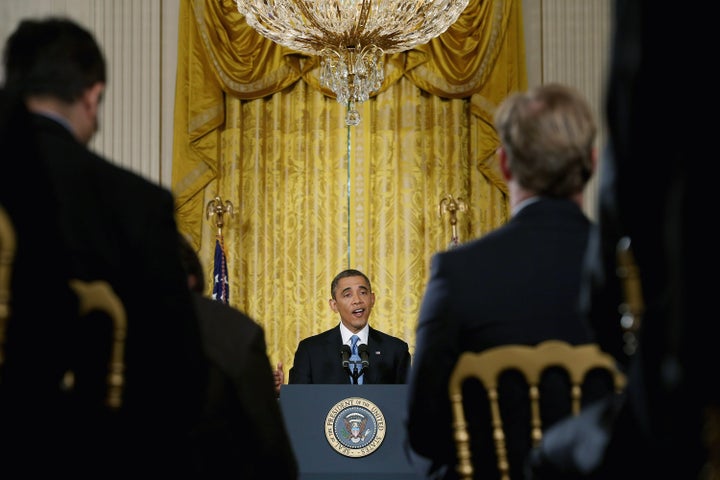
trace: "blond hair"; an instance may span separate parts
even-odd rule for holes
[[[516,180],[522,187],[539,195],[555,197],[567,197],[582,191],[593,172],[593,151],[597,127],[590,106],[581,94],[573,88],[558,84],[547,84],[530,89],[526,92],[512,94],[498,108],[495,114],[495,126],[508,159],[508,167]]]

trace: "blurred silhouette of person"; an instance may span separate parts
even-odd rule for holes
[[[0,449],[3,453],[0,471],[7,474],[19,472],[18,467],[29,473],[49,473],[58,462],[67,460],[68,450],[61,448],[68,438],[67,430],[73,427],[65,407],[66,395],[61,387],[64,376],[70,364],[74,328],[78,320],[78,302],[68,283],[70,279],[68,256],[59,227],[56,208],[58,202],[40,158],[30,123],[30,116],[21,99],[0,89],[0,147],[2,167],[0,178],[0,204],[12,223],[15,236],[15,253],[10,259],[9,291],[7,317],[0,320],[0,439]],[[39,456],[53,465],[27,463],[29,457]],[[0,245],[4,251],[9,245]]]
[[[409,383],[407,429],[411,457],[426,478],[453,479],[458,477],[455,467],[457,462],[448,389],[451,373],[460,355],[465,351],[479,352],[495,346],[510,344],[534,345],[549,339],[563,340],[575,345],[593,341],[592,332],[579,316],[578,299],[582,264],[592,224],[582,210],[583,191],[594,170],[596,125],[589,103],[575,89],[559,84],[549,84],[513,94],[504,100],[495,113],[495,124],[501,143],[498,153],[502,172],[510,192],[511,218],[506,224],[480,238],[434,255],[429,279],[419,313],[416,335],[416,348]],[[526,387],[521,379],[508,373],[500,383],[501,412],[505,429],[511,478],[521,480],[525,457],[531,446],[529,401]],[[467,414],[472,443],[473,460],[478,478],[498,478],[497,463],[490,425],[489,407],[484,389],[475,384],[466,387],[466,402],[474,404]],[[544,379],[541,411],[544,425],[552,424],[570,411],[569,385],[565,377],[550,374]],[[608,388],[607,382],[599,381],[587,398],[597,398]]]
[[[178,234],[174,214],[174,198],[170,192],[92,152],[87,145],[98,128],[99,107],[107,83],[105,59],[93,34],[70,19],[55,17],[22,20],[8,38],[4,48],[5,89],[12,98],[21,98],[29,112],[33,146],[37,149],[38,171],[46,171],[50,190],[56,199],[57,219],[63,247],[67,249],[68,275],[81,280],[105,280],[112,286],[126,310],[128,324],[125,342],[125,364],[122,408],[110,415],[106,411],[91,412],[90,404],[74,412],[80,420],[64,433],[55,448],[67,450],[66,459],[82,457],[68,466],[75,473],[128,475],[140,471],[150,474],[183,474],[188,468],[187,435],[201,409],[207,377],[199,331],[185,277],[175,246]],[[99,325],[88,322],[74,332],[75,356],[95,355],[99,345],[98,338],[106,333]],[[48,469],[56,474],[58,463],[44,461],[52,452],[37,450],[12,457],[25,468]],[[86,377],[103,374],[105,362],[85,362],[79,366]],[[32,179],[18,177],[17,182],[26,182],[28,196],[33,194]],[[48,433],[41,429],[35,433],[40,437]],[[52,334],[38,329],[37,336]]]
[[[612,280],[616,266],[615,250],[620,238],[629,238],[638,269],[644,306],[636,351],[629,360],[628,383],[622,402],[607,402],[598,421],[607,439],[588,427],[588,418],[567,419],[545,433],[542,443],[530,456],[532,479],[555,479],[719,478],[720,384],[716,381],[717,363],[711,301],[715,284],[696,273],[718,265],[717,250],[704,230],[707,220],[699,208],[712,205],[710,175],[688,173],[707,157],[707,141],[715,135],[713,123],[693,121],[691,114],[706,95],[689,72],[694,67],[686,53],[707,42],[713,29],[691,9],[660,11],[650,1],[622,0],[613,2],[613,35],[606,111],[609,134],[603,169],[607,177],[601,196],[600,236],[591,255],[588,277],[597,281],[583,285],[590,298],[600,299],[588,305],[590,319],[597,330],[610,329],[603,337],[616,345],[622,341],[611,333],[617,326],[598,321],[595,312],[617,307],[618,299],[606,293],[610,286],[601,279]],[[680,53],[668,70],[666,53],[670,50]],[[656,92],[666,92],[660,109]],[[672,25],[674,34],[668,37],[666,26]],[[611,298],[609,306],[602,300]]]
[[[206,476],[224,476],[230,474],[243,478],[259,478],[271,471],[275,477],[285,479],[298,479],[298,467],[275,393],[271,365],[267,354],[263,328],[248,316],[227,304],[212,299],[204,295],[205,279],[201,262],[196,252],[185,236],[179,235],[181,261],[185,268],[200,326],[205,352],[209,359],[211,371],[206,403],[202,416],[191,437],[193,447],[196,473]]]

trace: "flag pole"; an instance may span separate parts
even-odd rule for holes
[[[210,220],[214,215],[215,219],[215,224],[217,228],[217,236],[222,238],[222,230],[224,226],[224,215],[233,216],[233,204],[227,199],[224,203],[219,195],[214,198],[215,199],[209,201],[206,208],[207,219]]]
[[[455,199],[452,194],[447,194],[440,200],[438,207],[438,215],[441,219],[444,213],[449,213],[449,221],[451,228],[451,239],[449,244],[449,248],[454,248],[460,244],[459,237],[457,231],[457,212],[465,212],[467,209],[467,205],[463,199],[459,197]]]
[[[224,203],[220,196],[216,196],[213,200],[209,201],[206,207],[206,214],[208,221],[214,217],[217,230],[214,262],[213,283],[213,299],[220,301],[224,303],[229,303],[229,284],[227,264],[227,258],[225,252],[222,230],[225,224],[225,216],[232,217],[234,212],[232,203],[227,199]]]

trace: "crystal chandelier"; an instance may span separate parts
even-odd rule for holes
[[[468,0],[235,0],[239,12],[244,15],[249,26],[265,37],[279,44],[302,53],[321,57],[320,83],[334,92],[338,102],[347,106],[346,125],[358,125],[361,119],[355,105],[368,100],[371,94],[380,88],[384,79],[384,55],[401,52],[425,43],[445,32],[457,19],[468,4]]]

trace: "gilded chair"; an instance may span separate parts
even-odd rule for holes
[[[69,281],[71,287],[77,295],[79,303],[79,313],[81,317],[95,311],[99,311],[109,316],[112,322],[112,340],[111,349],[107,372],[106,406],[112,410],[118,410],[122,404],[122,396],[124,385],[124,372],[125,368],[124,355],[127,327],[126,314],[123,304],[107,281],[97,280],[88,282],[74,279]],[[63,382],[66,389],[71,390],[74,386],[74,372],[70,370],[65,374]]]
[[[121,407],[124,382],[124,352],[127,326],[125,309],[121,301],[109,284],[103,280],[83,281],[74,279],[70,281],[70,286],[78,298],[78,316],[82,317],[96,311],[102,312],[109,317],[112,323],[112,341],[110,359],[108,364],[106,405],[111,409],[117,409]],[[0,204],[0,370],[5,362],[5,350],[7,323],[10,319],[11,278],[17,243],[14,225],[7,211]],[[74,373],[70,370],[65,374],[64,387],[69,390],[74,386]]]
[[[16,248],[16,236],[14,226],[12,221],[6,210],[0,205],[0,370],[4,362],[4,352],[6,325],[10,314],[10,307],[11,281],[12,269]]]
[[[617,368],[614,358],[601,350],[595,343],[574,346],[562,341],[549,340],[535,346],[519,345],[500,346],[480,352],[466,352],[461,355],[454,369],[449,382],[449,394],[452,408],[453,428],[457,454],[457,471],[461,479],[466,480],[473,478],[474,470],[470,445],[470,438],[465,409],[472,407],[464,404],[462,387],[466,380],[473,378],[479,380],[487,391],[498,468],[501,480],[510,480],[510,471],[500,406],[501,399],[497,393],[501,374],[508,370],[517,370],[524,376],[529,389],[532,443],[536,446],[541,439],[543,428],[540,410],[540,382],[546,369],[559,367],[567,373],[570,383],[572,414],[579,414],[582,403],[582,387],[585,377],[591,370],[602,369],[609,372],[615,389],[618,393],[624,389],[626,382],[625,375]]]

